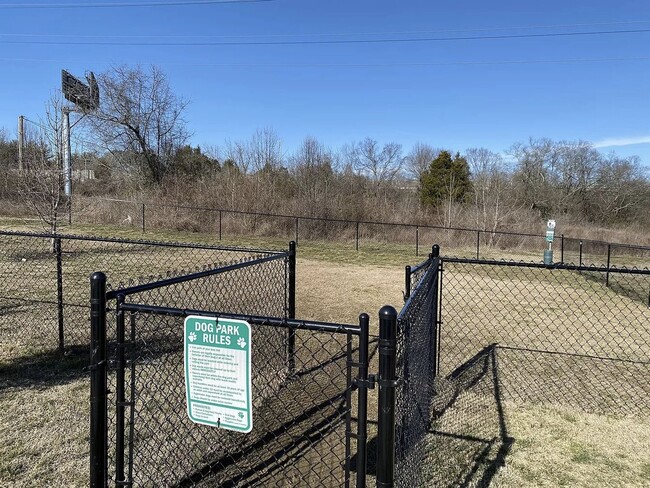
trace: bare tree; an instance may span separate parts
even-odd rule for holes
[[[547,139],[531,140],[526,144],[518,144],[512,147],[511,153],[517,161],[517,168],[514,175],[514,179],[519,197],[531,209],[536,211],[543,217],[554,215],[569,215],[590,220],[603,218],[601,210],[604,195],[612,199],[613,209],[620,206],[614,202],[627,193],[622,186],[618,196],[609,195],[607,181],[611,181],[614,186],[619,176],[628,175],[622,178],[631,184],[635,180],[632,162],[614,157],[605,158],[586,141],[551,141]],[[632,199],[625,197],[624,201],[629,203]],[[624,167],[629,168],[624,171],[619,170]],[[612,170],[613,166],[619,169]]]
[[[63,100],[58,93],[51,97],[46,108],[46,113],[38,126],[28,126],[25,130],[24,168],[18,179],[19,201],[38,216],[44,229],[51,234],[55,234],[61,221],[63,208],[66,200],[63,194],[63,182],[62,159],[63,148],[62,133],[62,116]]]
[[[131,162],[143,167],[145,175],[153,182],[160,183],[172,161],[177,149],[185,144],[189,136],[183,117],[187,102],[175,95],[172,91],[165,75],[161,70],[154,66],[147,70],[139,67],[131,68],[124,66],[118,66],[98,76],[101,96],[101,108],[89,118],[105,149],[113,153],[123,156],[131,155]]]
[[[335,177],[333,166],[333,158],[332,153],[313,137],[306,137],[294,155],[289,158],[293,175],[294,175],[298,192],[299,201],[304,202],[305,209],[313,214],[323,215],[330,203],[330,198]]]
[[[549,216],[553,206],[551,199],[552,195],[551,172],[557,165],[558,154],[554,147],[553,141],[546,139],[531,139],[528,144],[517,143],[510,148],[509,153],[517,162],[517,168],[514,176],[520,197],[531,210],[535,210],[543,217]]]
[[[354,166],[357,171],[370,179],[377,184],[394,180],[401,170],[403,162],[401,155],[401,145],[394,143],[385,144],[382,149],[376,140],[367,138],[356,145],[354,152]]]
[[[639,157],[622,158],[610,153],[603,161],[597,172],[595,186],[592,199],[597,220],[608,224],[620,221],[628,220],[635,215],[635,211],[648,195],[648,185],[640,165]]]
[[[242,174],[248,174],[250,162],[248,155],[247,146],[246,144],[238,141],[234,142],[226,139],[225,146],[225,160],[230,162],[235,165]]]
[[[248,157],[250,164],[254,171],[258,172],[264,169],[272,169],[277,168],[282,165],[283,160],[282,143],[281,139],[273,129],[268,127],[257,131],[253,135],[248,145]]]
[[[475,223],[476,227],[489,232],[488,244],[493,246],[496,232],[511,215],[518,210],[519,206],[513,195],[511,176],[505,165],[504,161],[500,154],[492,152],[484,148],[473,148],[466,151],[465,158],[469,166],[472,177],[472,197]]]
[[[428,168],[432,160],[438,156],[443,149],[434,148],[430,145],[418,142],[413,147],[409,153],[404,159],[407,174],[412,178],[419,181],[422,175]]]

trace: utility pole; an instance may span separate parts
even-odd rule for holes
[[[24,116],[20,115],[18,119],[18,168],[19,172],[23,172],[23,165],[24,143]]]
[[[66,197],[70,198],[72,193],[71,184],[72,177],[71,144],[70,117],[70,109],[66,107],[62,107],[63,123],[63,132],[62,136],[63,142],[63,162],[64,184],[64,193]]]

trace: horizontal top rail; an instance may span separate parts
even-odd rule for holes
[[[307,220],[308,221],[320,221],[338,223],[354,224],[381,225],[401,227],[416,227],[428,229],[448,230],[452,230],[501,234],[508,234],[531,237],[544,237],[546,234],[535,234],[519,233],[503,231],[493,231],[471,228],[438,226],[434,225],[426,224],[391,222],[364,220],[358,220],[340,219],[325,217],[314,217],[298,215],[266,213],[268,212],[248,211],[227,209],[208,207],[193,206],[180,204],[166,204],[143,202],[115,199],[102,199],[105,201],[114,201],[139,205],[145,204],[146,206],[164,208],[170,208],[214,212],[218,212],[266,217]]]
[[[283,318],[257,316],[253,315],[226,313],[189,309],[183,309],[141,304],[125,303],[120,305],[120,309],[124,311],[165,315],[183,317],[181,316],[197,315],[216,318],[221,318],[246,321],[253,325],[286,327],[292,329],[299,329],[323,332],[329,332],[348,333],[354,335],[360,335],[361,329],[358,325],[344,324]]]
[[[404,319],[405,314],[409,311],[417,289],[425,282],[426,278],[429,273],[438,273],[439,263],[442,258],[437,257],[420,264],[429,263],[429,261],[432,265],[426,272],[419,282],[417,286],[411,292],[408,298],[404,304],[398,315],[397,320],[399,321]]]
[[[640,250],[645,250],[650,251],[650,246],[645,246],[629,244],[619,243],[610,243],[611,246],[614,247],[624,248]]]
[[[495,235],[518,236],[523,237],[544,238],[546,233],[541,233],[537,234],[511,231],[495,231],[476,228],[439,226],[428,224],[363,220],[340,219],[324,217],[314,217],[301,215],[279,214],[265,212],[251,211],[195,206],[180,204],[173,204],[140,202],[129,200],[102,198],[103,201],[111,201],[136,205],[144,205],[152,207],[166,208],[170,208],[211,212],[219,212],[235,214],[277,218],[296,219],[308,221],[316,221],[351,224],[380,225],[400,227],[409,227],[425,229],[432,229],[480,233]],[[579,241],[593,244],[623,246],[633,248],[650,249],[650,247],[642,245],[611,243],[605,241],[575,237],[567,236],[562,234],[562,238],[569,240]]]
[[[650,275],[650,269],[646,268],[625,268],[601,266],[589,266],[559,263],[547,264],[534,262],[516,261],[490,260],[465,258],[443,257],[443,262],[451,263],[472,264],[499,266],[521,267],[532,268],[556,269],[561,270],[612,273]]]
[[[107,300],[115,299],[120,296],[126,296],[156,289],[177,284],[236,270],[260,264],[267,262],[285,258],[288,254],[278,254],[243,262],[193,273],[185,275],[173,277],[157,281],[109,291],[106,295]]]
[[[187,248],[205,250],[218,250],[264,254],[279,255],[285,255],[286,251],[230,246],[190,243],[167,241],[160,241],[140,239],[128,239],[111,237],[91,236],[68,234],[58,234],[18,231],[0,230],[0,235],[10,236],[25,237],[72,240],[98,242],[103,242],[125,244],[135,244],[162,247],[179,248]]]
[[[420,263],[413,266],[411,266],[410,270],[411,274],[413,274],[420,270],[421,268],[425,267],[430,263],[432,258],[428,258],[428,259]]]

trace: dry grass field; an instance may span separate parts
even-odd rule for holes
[[[544,373],[553,376],[561,362],[549,362],[532,374],[508,378],[508,366],[517,360],[501,349],[481,365],[483,371],[456,392],[454,402],[446,402],[428,438],[430,480],[437,486],[480,486],[488,479],[496,487],[542,486],[650,486],[650,415],[614,412],[585,413],[585,409],[567,402],[549,402],[555,382],[543,382]],[[3,307],[0,318],[0,486],[88,486],[88,413],[87,349],[74,347],[64,359],[40,348],[16,347],[19,338],[8,335],[18,315],[27,315],[40,325],[55,323],[51,307]],[[409,247],[368,246],[358,253],[348,247],[311,243],[299,244],[297,271],[297,317],[302,318],[356,324],[360,312],[370,313],[372,333],[376,333],[377,312],[384,303],[401,308],[405,265],[419,262]],[[456,356],[452,363],[441,363],[445,374],[492,342],[512,343],[511,339],[534,327],[550,324],[538,347],[551,337],[566,337],[562,344],[590,355],[598,351],[594,341],[600,333],[582,340],[557,328],[558,304],[549,304],[540,299],[544,284],[531,275],[487,276],[480,270],[461,270],[448,292],[458,300],[443,342],[467,345],[452,351]],[[648,357],[650,313],[609,289],[591,286],[583,277],[560,279],[558,300],[601,303],[606,293],[609,305],[574,317],[582,336],[605,323],[611,334],[630,338],[613,344],[611,354]],[[335,487],[340,479],[322,469],[307,468],[297,446],[290,460],[282,467],[266,467],[248,481],[259,486],[305,486],[304,470],[316,478],[329,479],[328,485]],[[302,394],[312,403],[320,395],[335,394],[336,384],[321,381],[317,380],[291,393],[296,402],[274,405],[289,412],[299,405]],[[341,424],[329,431],[320,431],[325,441],[310,447],[311,455],[332,456],[333,461],[340,459]],[[524,301],[514,291],[496,306],[483,301],[492,289],[520,290],[523,281],[536,283]],[[327,341],[299,336],[298,348],[305,352],[303,367],[308,365],[308,357]],[[228,244],[285,249],[287,242],[262,240],[230,240]],[[140,257],[138,272],[149,270],[159,260]],[[20,273],[13,261],[0,264],[3,275]],[[372,390],[369,396],[371,420],[376,418],[376,394]],[[631,331],[624,328],[632,307],[635,324],[642,324]],[[188,236],[166,233],[147,237],[178,240]],[[517,394],[524,383],[544,394]],[[453,323],[466,324],[472,341],[460,337],[462,327],[453,327]],[[112,232],[108,229],[78,228],[74,232]],[[537,312],[542,308],[550,315],[547,323]],[[511,312],[509,321],[500,320],[506,311]],[[648,385],[649,378],[640,376],[638,380]],[[503,441],[504,427],[507,432],[507,447]],[[533,255],[523,255],[516,258],[534,259]],[[282,420],[268,418],[269,425]],[[494,331],[495,322],[499,322],[498,335]],[[328,368],[342,367],[333,362]],[[650,394],[642,389],[636,395]],[[439,387],[444,394],[444,380]],[[196,240],[206,236],[189,236]]]

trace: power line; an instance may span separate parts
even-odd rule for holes
[[[448,29],[409,31],[352,32],[344,33],[319,33],[297,34],[253,34],[231,35],[201,35],[197,34],[185,35],[103,35],[99,34],[87,35],[28,33],[0,33],[0,37],[35,37],[68,38],[72,37],[84,39],[146,39],[150,38],[163,39],[239,39],[272,38],[282,37],[287,38],[312,37],[335,37],[350,36],[405,35],[468,32],[484,32],[510,30],[528,30],[551,29],[578,27],[587,27],[613,25],[650,24],[650,20],[638,20],[636,21],[604,22],[590,23],[560,24],[517,26],[487,27],[478,28]]]
[[[114,8],[137,7],[185,6],[208,5],[244,3],[254,3],[271,2],[277,0],[190,0],[188,1],[171,1],[167,2],[163,1],[133,2],[107,3],[70,3],[48,4],[37,3],[9,4],[0,4],[0,8],[17,9],[63,9],[86,8]]]
[[[650,56],[639,56],[635,57],[580,58],[554,59],[519,60],[460,61],[436,62],[388,63],[276,63],[272,64],[252,63],[222,63],[218,64],[208,63],[177,63],[165,61],[156,64],[171,66],[226,68],[371,68],[394,67],[425,67],[448,66],[512,65],[541,64],[563,64],[643,61],[650,61]],[[80,63],[85,61],[80,60],[32,58],[0,58],[1,62],[25,62]],[[106,61],[92,60],[96,63],[112,64],[112,61]]]
[[[517,34],[445,37],[422,37],[400,38],[365,39],[304,40],[288,41],[254,41],[242,42],[238,41],[230,42],[211,41],[191,42],[142,42],[138,41],[132,42],[98,41],[16,40],[0,40],[2,44],[62,45],[126,46],[152,46],[156,47],[165,46],[188,47],[217,46],[269,46],[300,45],[365,44],[407,43],[426,42],[442,42],[488,40],[496,40],[534,38],[570,37],[648,33],[650,29],[631,29],[627,30],[596,31],[578,32],[564,32],[529,34]]]
[[[48,128],[46,126],[39,122],[34,121],[26,117],[22,117],[24,121],[32,124],[42,129],[43,130],[48,130]]]

